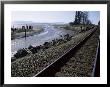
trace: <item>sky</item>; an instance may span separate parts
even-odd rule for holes
[[[75,18],[75,11],[35,11],[37,12],[33,11],[35,12],[31,11],[33,12],[29,11],[13,11],[11,15],[11,20],[12,22],[17,21],[30,21],[40,23],[54,23],[58,22],[65,23],[73,22]],[[98,24],[98,22],[100,19],[100,12],[98,11],[88,11],[89,17],[89,18],[93,24]]]

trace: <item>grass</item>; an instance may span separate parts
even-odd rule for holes
[[[77,34],[83,32],[81,31],[86,31],[86,30],[88,26],[91,30],[91,27],[95,25],[81,25],[82,24],[78,25],[75,25],[71,26],[68,24],[61,24],[57,25],[54,25],[55,28],[62,29],[70,30],[74,31],[74,34],[77,35]],[[82,27],[82,28],[81,29],[81,27]]]

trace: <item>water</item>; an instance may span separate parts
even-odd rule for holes
[[[43,42],[48,42],[54,40],[52,39],[58,38],[61,36],[59,35],[64,35],[68,33],[71,34],[73,34],[73,31],[67,30],[56,29],[52,26],[48,25],[45,25],[44,30],[44,31],[39,34],[35,34],[32,36],[31,36],[24,38],[17,39],[11,40],[11,50],[12,54],[10,55],[14,56],[12,55],[16,53],[18,49],[24,48],[28,48],[30,45],[35,46],[41,45],[45,43]]]

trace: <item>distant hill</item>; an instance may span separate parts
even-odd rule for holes
[[[37,23],[39,22],[27,21],[15,21],[11,23],[14,24],[66,24],[64,22],[60,22],[50,23],[39,23],[41,22]]]
[[[61,22],[49,23],[42,23],[38,22],[40,23],[36,22],[38,23],[31,21],[15,21],[11,23],[12,28],[13,26],[17,28],[21,28],[21,26],[30,25],[34,27],[34,28],[44,25],[53,25],[66,24],[66,23]]]
[[[14,24],[31,24],[35,22],[30,21],[15,21],[11,23]]]

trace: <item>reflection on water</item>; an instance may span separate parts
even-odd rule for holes
[[[40,45],[41,45],[45,42],[51,41],[52,40],[56,38],[59,38],[60,36],[61,35],[68,34],[66,33],[73,34],[73,32],[69,30],[64,30],[56,29],[52,26],[45,26],[44,29],[44,31],[39,34],[35,34],[32,36],[31,36],[24,38],[17,39],[11,40],[11,47],[12,57],[14,53],[15,54],[18,49],[22,48],[26,48],[30,46],[31,45],[35,46]]]

